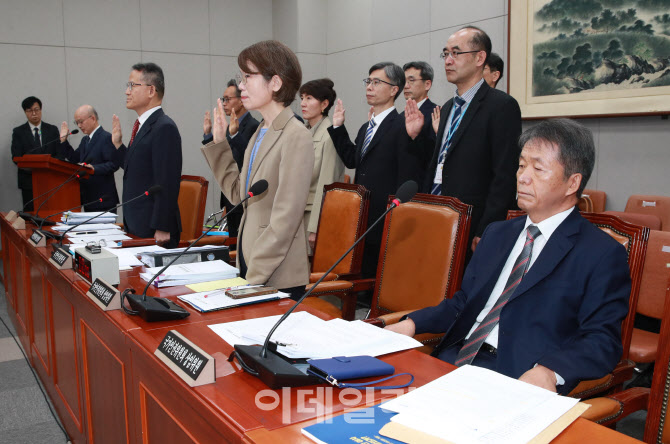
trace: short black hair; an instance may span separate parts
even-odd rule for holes
[[[476,26],[468,25],[458,30],[463,30],[470,29],[475,31],[472,36],[469,42],[473,49],[486,52],[486,59],[485,63],[487,62],[492,50],[492,45],[490,37],[486,33],[486,32]]]
[[[165,90],[165,83],[163,71],[157,64],[150,62],[146,63],[138,63],[132,66],[132,69],[142,73],[142,78],[146,83],[155,87],[159,99],[163,98]]]
[[[573,174],[580,173],[582,178],[576,197],[579,199],[592,173],[595,163],[595,148],[592,134],[589,129],[573,120],[563,118],[545,120],[527,129],[520,137],[519,145],[522,149],[526,144],[534,140],[556,145],[559,151],[559,162],[564,166],[564,176],[566,180]]]
[[[368,74],[370,74],[374,71],[378,70],[383,69],[386,75],[394,86],[398,86],[398,90],[395,95],[394,100],[398,97],[403,90],[405,83],[405,78],[404,71],[401,67],[396,64],[392,62],[379,62],[381,63],[374,64],[369,70]]]
[[[411,68],[414,68],[420,71],[420,75],[424,81],[427,80],[433,81],[434,75],[434,71],[431,65],[426,62],[422,61],[411,61],[413,62],[406,63],[403,67],[403,71],[406,71]]]
[[[42,107],[42,103],[40,99],[34,96],[29,96],[22,101],[22,108],[25,112],[26,111],[32,108],[32,107],[36,102],[40,106],[40,110]]]
[[[323,110],[322,115],[327,116],[331,108],[334,104],[337,96],[334,87],[334,82],[328,78],[323,78],[310,81],[307,82],[300,87],[299,91],[299,95],[305,94],[313,97],[321,102],[328,99],[328,106]]]
[[[235,79],[230,79],[227,84],[226,86],[226,90],[229,87],[235,87],[236,93],[236,97],[241,97],[241,91],[239,88],[239,86]]]
[[[500,56],[496,53],[492,52],[489,56],[484,66],[488,66],[491,72],[499,72],[500,74],[498,78],[495,83],[496,87],[498,83],[502,78],[504,71],[504,62]]]

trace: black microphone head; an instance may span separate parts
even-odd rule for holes
[[[266,191],[268,187],[268,183],[266,179],[261,179],[253,184],[249,189],[249,193],[253,196],[259,195],[260,194]]]
[[[78,134],[79,132],[79,130],[77,129],[75,129],[71,131],[70,134],[71,135]]]
[[[151,187],[150,187],[147,192],[149,196],[150,195],[156,194],[161,192],[163,188],[161,185],[155,185]]]
[[[402,184],[398,189],[395,196],[397,200],[402,203],[410,201],[418,191],[418,184],[414,181],[410,180]]]

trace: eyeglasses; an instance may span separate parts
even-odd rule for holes
[[[222,96],[221,99],[223,103],[227,103],[233,100],[234,99],[239,98],[238,96],[230,97]]]
[[[92,117],[92,115],[89,115],[89,116],[83,119],[79,120],[74,120],[74,124],[77,126],[81,125],[84,122],[88,119]]]
[[[371,83],[373,85],[372,86],[376,88],[377,87],[381,84],[383,83],[392,86],[398,86],[396,85],[377,78],[372,79],[368,78],[364,79],[363,80],[363,81],[367,88]]]
[[[447,59],[445,58],[450,57],[454,60],[455,60],[457,59],[459,55],[463,54],[474,53],[480,52],[482,50],[474,50],[472,51],[444,51],[440,53],[440,58],[443,59]]]
[[[417,78],[409,77],[407,78],[406,79],[406,83],[411,85],[412,84],[416,81],[422,80],[421,81],[426,80],[422,78]]]
[[[235,78],[237,83],[246,85],[250,77],[254,75],[258,75],[261,73],[239,73],[241,74],[236,74]]]
[[[37,114],[41,112],[41,108],[31,108],[24,111],[28,114]]]
[[[150,84],[144,84],[131,82],[127,82],[129,83],[126,83],[126,89],[129,89],[131,92],[135,86],[155,86]]]

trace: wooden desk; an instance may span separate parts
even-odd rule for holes
[[[291,301],[277,301],[203,314],[188,308],[192,316],[184,320],[155,323],[148,323],[119,311],[103,312],[84,295],[89,285],[75,275],[72,270],[59,271],[48,262],[51,248],[35,248],[26,241],[32,230],[14,230],[2,215],[0,219],[8,312],[30,361],[44,384],[58,414],[74,442],[117,443],[162,443],[279,442],[308,441],[300,436],[300,429],[324,414],[337,414],[348,408],[374,404],[399,392],[361,392],[351,389],[344,391],[320,385],[294,389],[270,390],[257,379],[225,360],[233,348],[213,332],[207,325],[283,313],[292,305]],[[169,329],[175,329],[197,344],[216,359],[217,381],[212,384],[191,388],[175,376],[153,353],[160,341]],[[413,350],[382,357],[400,372],[408,371],[415,375],[415,386],[420,386],[450,371],[453,366]],[[570,426],[556,441],[561,443],[584,442],[622,443],[635,441],[616,432],[581,419]],[[132,287],[141,292],[144,284],[137,269],[121,273],[121,289]],[[188,291],[185,287],[158,289],[152,287],[148,293],[176,300],[176,295]],[[324,315],[305,307],[309,311],[318,316]]]

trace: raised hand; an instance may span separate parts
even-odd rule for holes
[[[69,130],[67,122],[63,121],[61,125],[60,130],[60,142],[62,143],[66,141],[69,134]]]
[[[218,143],[224,140],[226,136],[226,129],[229,127],[225,118],[225,113],[223,109],[223,105],[221,99],[217,99],[217,107],[214,108],[213,113],[214,121],[213,119],[212,131],[213,139],[214,143]]]
[[[122,144],[122,132],[120,122],[118,116],[114,114],[113,116],[112,133],[112,141],[114,146],[118,149]]]
[[[419,110],[415,100],[411,99],[408,99],[406,104],[405,113],[405,124],[407,132],[411,139],[415,139],[420,133],[423,127],[424,122],[424,118],[423,114]]]
[[[440,114],[441,108],[440,106],[436,106],[433,110],[432,115],[432,126],[435,133],[437,134],[439,126],[440,120]]]
[[[332,122],[334,127],[341,126],[344,124],[345,118],[345,109],[341,100],[342,99],[337,99],[334,109]]]
[[[238,119],[236,115],[236,111],[232,108],[230,119],[230,123],[228,129],[229,134],[232,136],[236,134],[237,134],[239,127],[239,123]]]
[[[203,132],[206,136],[207,135],[211,134],[212,129],[212,125],[211,116],[209,111],[207,111],[204,116],[203,128]]]

